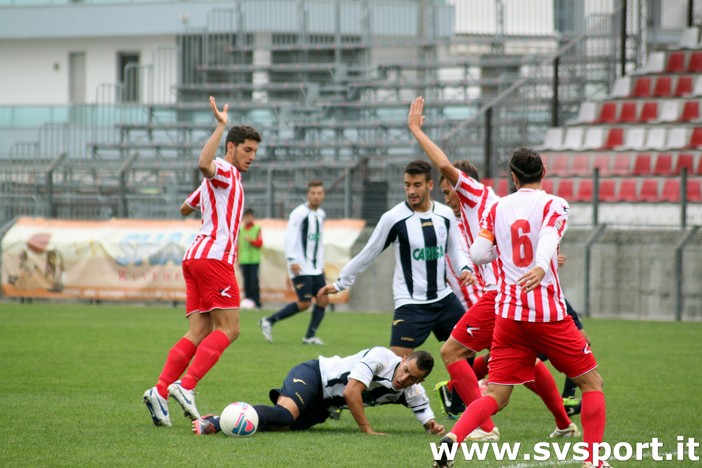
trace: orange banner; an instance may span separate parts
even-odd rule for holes
[[[194,238],[200,225],[197,219],[171,220],[146,220],[114,219],[102,221],[76,221],[21,217],[2,239],[2,290],[4,295],[13,297],[72,298],[110,300],[142,300],[185,301],[185,289],[181,269],[182,255]],[[287,274],[283,243],[286,221],[262,219],[256,222],[262,226],[263,246],[260,270],[261,297],[263,302],[282,302],[294,300],[295,296]],[[329,281],[336,279],[341,268],[350,258],[351,247],[360,234],[365,224],[361,219],[326,220],[324,241],[326,266],[325,275]],[[348,295],[331,296],[335,302],[347,302]]]

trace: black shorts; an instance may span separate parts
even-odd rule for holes
[[[445,341],[450,335],[455,325],[463,315],[465,311],[455,294],[451,293],[441,300],[427,304],[407,304],[396,309],[393,316],[390,346],[410,348],[417,348],[425,342],[431,332],[435,335],[438,341]]]
[[[316,295],[318,291],[326,285],[324,274],[318,275],[300,275],[292,278],[292,283],[298,298],[300,302],[310,302]]]
[[[297,405],[300,411],[300,415],[290,428],[294,430],[304,430],[327,420],[331,415],[328,406],[323,397],[321,374],[319,368],[319,361],[315,359],[304,362],[291,369],[285,379],[282,388],[270,390],[269,397],[272,403],[276,404],[278,397],[282,395],[292,399]]]

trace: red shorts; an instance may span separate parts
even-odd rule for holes
[[[238,309],[240,305],[240,299],[239,290],[233,266],[225,261],[209,259],[191,259],[183,261],[182,269],[186,285],[186,317],[194,312],[208,312],[214,309]]]
[[[473,306],[466,312],[455,326],[451,333],[451,337],[462,345],[477,353],[485,349],[490,349],[492,342],[496,315],[495,312],[495,299],[498,291],[486,291]]]
[[[534,370],[536,359],[539,354],[545,354],[556,369],[571,378],[581,376],[597,367],[597,362],[582,334],[577,328],[570,316],[559,322],[533,322],[517,321],[497,316],[489,362],[489,383],[509,385],[515,385],[534,380]]]

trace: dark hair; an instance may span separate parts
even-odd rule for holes
[[[254,210],[251,208],[246,208],[243,213],[244,217],[245,216],[249,215],[254,216]]]
[[[239,125],[237,126],[233,126],[229,131],[226,138],[226,143],[232,142],[236,146],[242,143],[246,140],[252,140],[260,143],[262,139],[260,134],[253,128],[249,126],[243,125]]]
[[[427,161],[421,160],[414,160],[408,164],[405,168],[404,173],[411,175],[425,175],[426,180],[429,181],[431,178],[431,165]]]
[[[407,356],[408,360],[416,360],[416,364],[418,369],[425,372],[425,377],[429,375],[433,369],[434,365],[434,360],[431,354],[425,351],[415,351]]]
[[[478,182],[480,180],[477,168],[473,165],[467,160],[460,160],[453,163],[453,166]],[[439,179],[439,183],[443,182],[446,178],[442,174]]]
[[[509,165],[510,169],[515,175],[521,185],[538,182],[542,179],[543,169],[543,163],[540,155],[535,150],[528,148],[520,148],[514,151]]]
[[[317,179],[312,179],[314,180],[309,181],[307,185],[308,189],[308,190],[314,187],[323,187],[323,183],[321,180]]]

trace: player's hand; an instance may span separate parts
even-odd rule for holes
[[[323,297],[331,294],[335,294],[338,292],[334,286],[333,284],[327,284],[319,290],[316,296],[317,300],[319,300]]]
[[[518,279],[518,284],[524,292],[530,292],[539,286],[545,275],[545,271],[539,266],[534,266],[536,267],[531,268],[527,273]]]
[[[590,345],[592,344],[590,339],[587,333],[586,333],[584,329],[581,329],[580,331],[583,337],[586,341],[588,345]]]
[[[229,108],[228,104],[224,104],[223,110],[219,111],[216,104],[214,96],[210,96],[209,100],[213,113],[219,124],[226,125],[228,121],[228,108]]]
[[[465,270],[461,273],[460,278],[460,282],[462,286],[476,285],[476,279],[474,275],[470,272],[466,270]]]
[[[408,126],[410,130],[417,129],[421,128],[424,122],[425,118],[422,114],[423,114],[424,101],[423,97],[419,96],[412,101],[409,112],[408,117]]]
[[[444,426],[437,423],[436,422],[435,420],[430,420],[425,426],[427,431],[435,435],[444,435],[446,431]]]
[[[295,263],[292,263],[290,267],[293,276],[297,276],[299,275],[301,271],[301,267],[299,264]]]
[[[366,434],[370,435],[383,436],[388,434],[380,432],[375,432],[370,425],[365,425],[360,427],[361,431]]]
[[[557,264],[558,268],[560,268],[565,265],[567,259],[568,258],[564,255],[559,254],[557,257]]]

